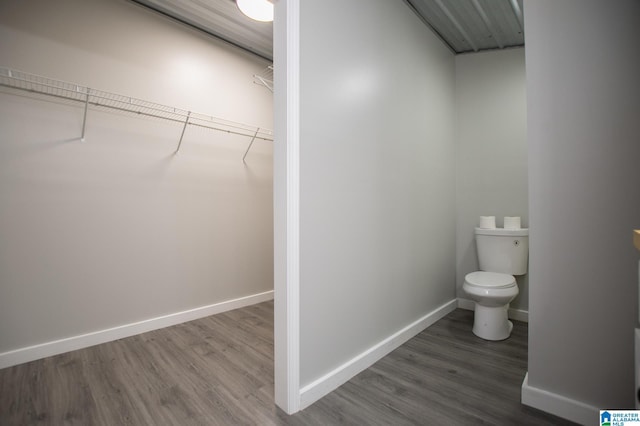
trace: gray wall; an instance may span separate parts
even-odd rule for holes
[[[300,385],[305,385],[363,352],[387,337],[455,297],[454,95],[454,56],[403,2],[360,0],[350,1],[330,0],[301,3],[301,81],[300,274]]]
[[[272,286],[272,142],[256,142],[245,167],[241,160],[248,139],[189,127],[179,155],[173,156],[182,126],[93,109],[88,114],[87,143],[78,142],[82,121],[82,108],[49,99],[43,100],[4,90],[0,94],[0,331],[0,352],[86,333],[271,290]],[[0,1],[0,65],[200,112],[272,128],[272,94],[251,80],[267,63],[125,0],[38,0],[28,1]]]
[[[640,227],[640,168],[637,163],[640,156],[640,56],[637,43],[640,38],[640,3],[634,0],[610,2],[595,0],[549,0],[525,3],[529,165],[530,269],[529,385],[600,408],[632,408],[634,400],[633,330],[637,320],[638,286],[637,252],[631,244],[632,229]]]
[[[456,278],[458,297],[465,297],[462,287],[465,274],[478,270],[478,266],[474,235],[474,229],[481,215],[496,215],[497,226],[503,226],[503,216],[522,216],[522,227],[528,226],[527,176],[525,51],[521,48],[457,55],[455,59],[456,111]],[[511,304],[512,308],[528,310],[528,275],[517,277],[520,294]]]

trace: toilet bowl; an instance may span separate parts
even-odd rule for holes
[[[514,276],[502,273],[478,271],[466,274],[463,289],[467,296],[475,302],[474,322],[472,331],[477,336],[486,340],[504,340],[510,336],[513,325],[508,319],[508,313],[509,303],[520,293]]]

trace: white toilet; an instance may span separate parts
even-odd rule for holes
[[[477,336],[486,340],[502,340],[510,337],[513,325],[508,319],[508,312],[509,304],[519,293],[517,284],[513,275],[521,275],[526,274],[528,261],[528,229],[489,229],[475,228],[476,245],[477,249],[480,271],[470,273],[466,275],[463,289],[469,298],[475,302],[475,314],[473,332]]]

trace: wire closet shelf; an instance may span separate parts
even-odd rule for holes
[[[176,153],[180,148],[187,126],[194,126],[203,128],[251,138],[250,142],[243,157],[243,162],[253,143],[257,139],[268,141],[273,141],[273,134],[272,130],[198,113],[118,94],[95,89],[80,85],[23,72],[0,66],[0,86],[2,86],[79,102],[84,105],[84,117],[83,121],[81,139],[84,140],[87,120],[87,111],[89,106],[111,109],[179,123],[183,125]]]

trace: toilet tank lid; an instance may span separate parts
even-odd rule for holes
[[[481,228],[475,227],[475,235],[503,236],[529,236],[529,228],[513,229],[509,229],[499,228],[491,229]]]
[[[512,275],[500,273],[483,271],[477,271],[468,274],[465,276],[465,280],[468,284],[479,287],[496,288],[502,288],[509,287],[515,284],[516,280]]]

